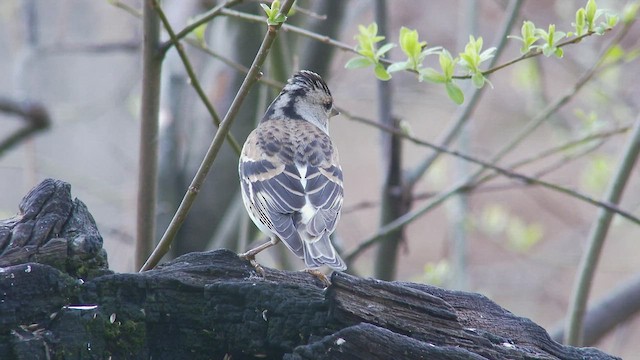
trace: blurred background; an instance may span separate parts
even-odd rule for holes
[[[0,79],[0,214],[4,219],[13,216],[23,195],[47,176],[70,182],[73,195],[87,204],[103,236],[111,268],[119,272],[137,271],[134,259],[140,128],[142,20],[130,9],[141,9],[141,1],[7,0],[0,2]],[[351,258],[350,271],[360,276],[418,282],[482,293],[517,315],[529,318],[556,334],[567,311],[576,271],[599,208],[569,196],[501,176],[491,180],[449,199],[383,240]],[[595,63],[623,26],[618,24],[612,31],[564,47],[564,58],[538,57],[518,62],[489,76],[491,82],[469,113],[462,130],[447,147],[488,161],[560,97],[570,93],[567,101],[497,164],[508,168],[519,161],[537,157],[516,171],[602,199],[640,108],[640,62],[636,57],[640,48],[640,29],[633,25],[587,84],[576,92],[573,87]],[[398,126],[414,137],[437,144],[461,115],[473,90],[467,81],[458,81],[468,99],[461,107],[449,99],[443,86],[417,80],[414,74],[399,71],[382,88],[371,69],[346,70],[344,66],[356,54],[284,30],[263,69],[265,78],[282,83],[300,68],[316,71],[324,77],[344,114],[331,120],[331,135],[340,152],[345,179],[345,203],[334,241],[347,256],[385,223],[410,210],[418,209],[475,171],[477,166],[447,154],[429,163],[432,149],[396,139],[354,117]],[[443,46],[455,55],[463,51],[469,35],[482,36],[485,48],[495,46],[513,1],[418,1],[329,0],[296,2],[299,8],[287,22],[354,47],[358,26],[376,22],[389,41],[397,43],[401,26],[416,29],[429,46]],[[164,60],[161,92],[159,190],[157,209],[157,237],[161,236],[216,132],[209,115],[194,92],[178,56],[172,49]],[[257,236],[239,201],[236,154],[225,144],[172,249],[171,255],[223,247],[244,251]],[[245,74],[237,68],[250,66],[266,26],[228,15],[216,17],[205,30],[206,49],[184,43],[197,75],[219,115],[224,115]],[[590,296],[590,305],[623,287],[640,284],[640,227],[616,216],[605,243]],[[555,23],[558,30],[571,31],[577,9],[587,1],[524,0],[509,34],[518,36],[524,19],[542,28]],[[627,359],[640,359],[640,319],[632,314],[592,345]],[[280,89],[262,83],[253,88],[231,130],[241,144]],[[181,30],[191,19],[216,5],[216,1],[164,0],[163,7],[175,29]],[[304,266],[281,246],[259,255],[259,263],[298,270]],[[639,217],[640,173],[634,168],[619,207]],[[51,122],[46,129],[19,114],[34,107],[47,111]],[[499,65],[519,56],[520,42],[510,39],[496,61]],[[263,16],[257,2],[244,1],[233,10]],[[599,0],[598,7],[621,13],[626,2]],[[386,56],[399,62],[405,56],[395,47]],[[438,68],[437,56],[427,57],[427,66]],[[569,146],[589,135],[594,139]]]

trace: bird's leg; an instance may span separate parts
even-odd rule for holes
[[[249,261],[258,273],[265,277],[265,272],[261,265],[255,260],[255,256],[262,251],[270,247],[275,245],[279,242],[278,238],[274,236],[268,241],[244,253],[238,254],[239,257],[245,259],[249,260]]]
[[[303,271],[308,273],[320,280],[323,284],[327,287],[331,285],[331,283],[325,274],[316,269],[310,269],[308,268],[303,270]]]

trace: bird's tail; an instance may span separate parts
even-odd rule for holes
[[[309,241],[305,239],[302,241],[304,244],[304,259],[306,266],[312,268],[319,267],[323,265],[326,265],[337,271],[344,271],[347,267],[331,243],[328,233],[324,233],[323,235],[316,239]]]

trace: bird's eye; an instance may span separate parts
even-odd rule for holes
[[[333,105],[331,102],[327,102],[329,103],[323,103],[323,107],[324,107],[326,111],[330,111],[332,109]]]

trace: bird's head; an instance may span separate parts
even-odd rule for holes
[[[273,102],[265,115],[265,119],[280,115],[295,120],[305,120],[310,122],[317,126],[328,134],[328,122],[329,118],[338,114],[338,111],[334,108],[333,101],[330,90],[322,78],[316,73],[306,70],[301,70],[288,80],[286,85],[278,96]]]

